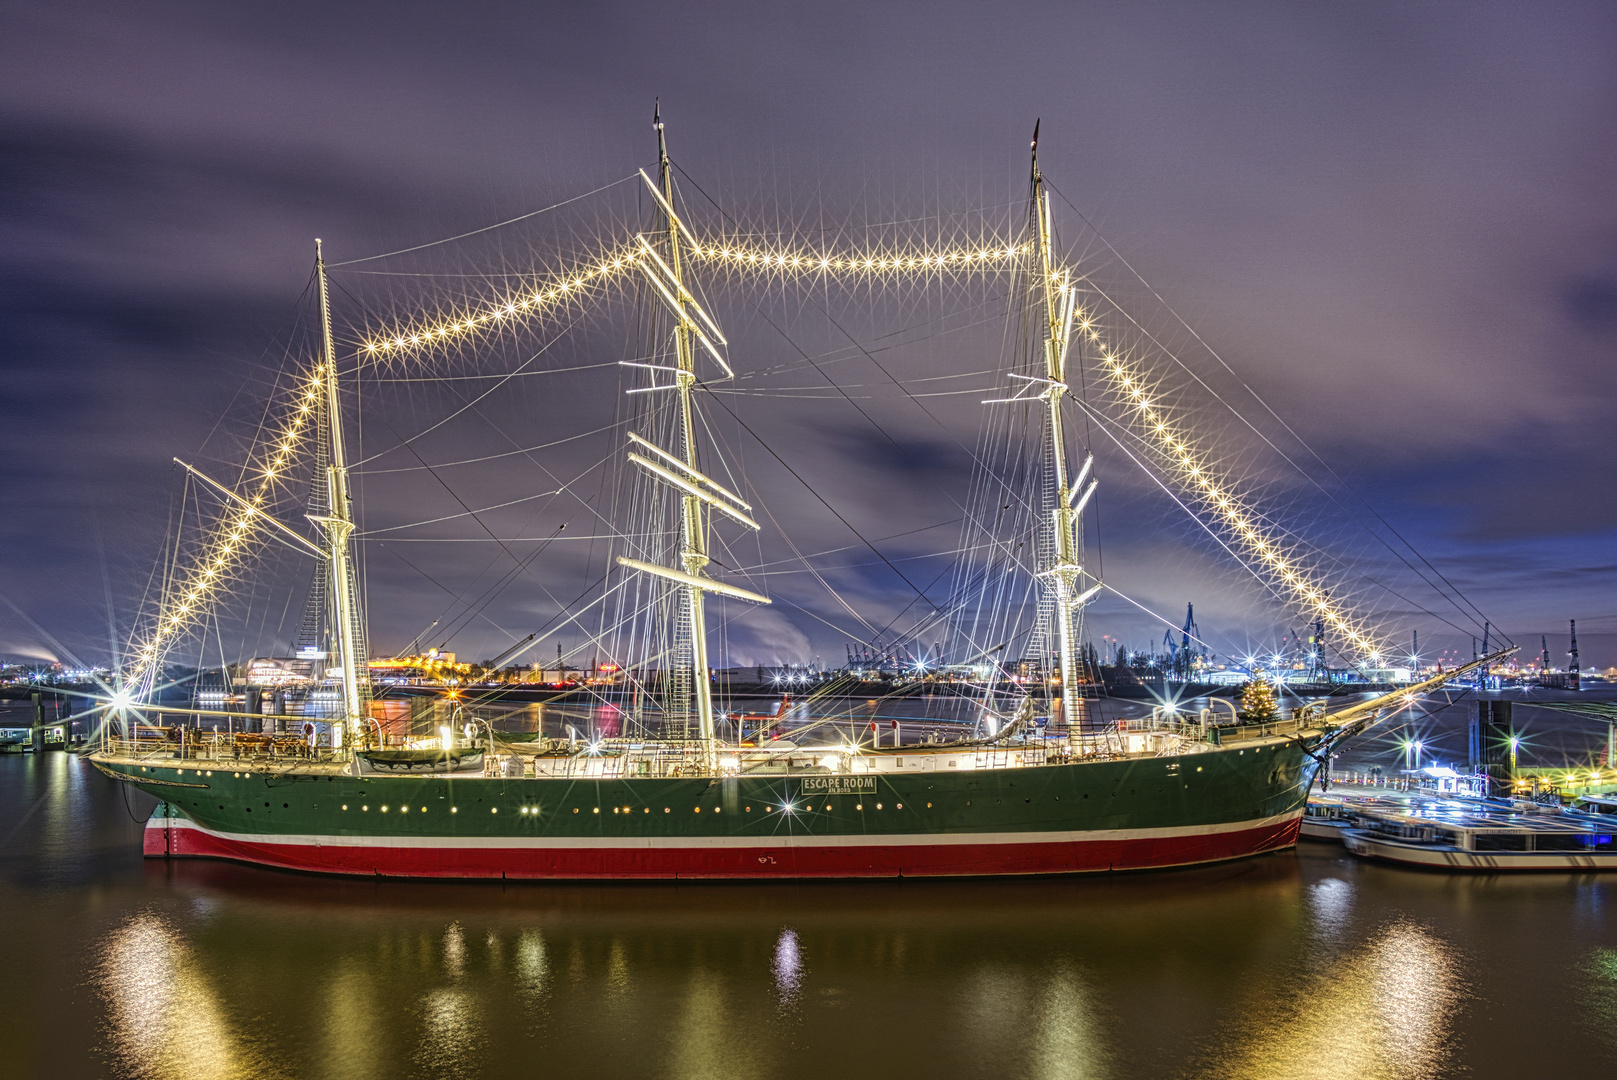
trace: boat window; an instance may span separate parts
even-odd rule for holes
[[[1527,851],[1527,836],[1522,834],[1498,834],[1480,833],[1474,836],[1474,846],[1477,851]]]
[[[1541,834],[1536,839],[1535,849],[1541,851],[1578,851],[1587,850],[1593,837],[1586,834],[1558,835],[1547,835]]]

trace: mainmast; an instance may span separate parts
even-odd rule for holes
[[[692,342],[684,301],[684,287],[678,223],[672,210],[674,199],[671,170],[659,105],[653,111],[659,151],[659,184],[668,209],[666,225],[669,262],[678,308],[675,336],[677,370],[674,374],[679,406],[679,442],[678,451],[689,473],[697,470],[691,394],[696,380]],[[693,704],[698,724],[698,736],[704,747],[711,747],[715,732],[705,628],[704,596],[701,586],[689,584],[683,586],[685,617],[690,638]],[[687,575],[700,576],[709,561],[701,502],[693,493],[683,495],[680,535],[680,561]]]
[[[1081,511],[1096,487],[1095,480],[1080,494],[1094,461],[1088,454],[1074,482],[1068,480],[1062,398],[1067,394],[1066,369],[1077,295],[1065,272],[1057,269],[1052,249],[1051,211],[1037,156],[1038,123],[1032,139],[1032,182],[1037,286],[1033,293],[1042,301],[1045,372],[1045,388],[1039,396],[1047,405],[1048,448],[1053,500],[1049,510],[1054,536],[1051,565],[1042,569],[1057,626],[1061,693],[1061,715],[1069,733],[1077,734],[1079,722],[1077,691],[1079,685],[1077,616],[1084,605],[1101,587],[1098,583],[1080,593],[1078,588],[1082,575]]]
[[[361,671],[360,614],[349,540],[354,529],[343,438],[335,352],[331,328],[328,285],[321,243],[317,238],[317,263],[323,348],[323,360],[320,384],[324,390],[329,436],[329,455],[326,473],[328,513],[310,519],[325,527],[327,540],[328,580],[331,586],[332,626],[336,640],[342,687],[341,726],[334,730],[333,745],[339,745],[356,737],[364,717],[364,693],[369,673]]]
[[[652,452],[659,461],[631,452],[629,460],[682,493],[679,538],[680,571],[620,556],[617,563],[673,581],[679,586],[681,631],[689,639],[693,705],[702,752],[711,768],[715,749],[715,730],[705,625],[704,592],[714,592],[768,605],[767,597],[712,580],[703,572],[710,561],[707,551],[707,533],[712,509],[756,530],[760,526],[745,513],[751,506],[698,470],[692,395],[696,383],[695,358],[697,343],[715,359],[728,377],[732,372],[715,344],[725,345],[725,339],[684,283],[680,239],[684,228],[674,208],[672,174],[659,107],[653,112],[659,151],[659,176],[656,185],[645,179],[665,215],[668,259],[664,260],[641,238],[642,257],[636,262],[674,315],[676,364],[672,372],[678,400],[678,445],[670,452],[631,432],[630,441]],[[712,331],[711,339],[701,328]]]

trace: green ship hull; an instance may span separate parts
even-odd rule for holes
[[[97,767],[162,799],[147,828],[146,854],[156,857],[218,857],[305,871],[392,876],[533,879],[737,878],[831,878],[1046,874],[1185,866],[1247,856],[1293,844],[1318,763],[1310,751],[1323,736],[1315,731],[1180,754],[980,768],[971,752],[931,754],[927,770],[838,775],[815,769],[709,777],[487,777],[475,775],[357,776],[337,766],[241,769],[226,762],[148,761],[98,754]]]

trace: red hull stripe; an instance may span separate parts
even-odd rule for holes
[[[1300,813],[1219,828],[1138,830],[1152,835],[1138,836],[1123,833],[1070,833],[1060,840],[1027,839],[1026,835],[864,838],[787,837],[722,844],[607,846],[595,841],[562,845],[550,841],[490,840],[475,847],[458,838],[380,842],[375,838],[312,838],[299,842],[266,842],[262,837],[217,834],[182,819],[149,824],[144,851],[151,857],[215,857],[302,871],[407,877],[542,879],[831,878],[1045,874],[1164,868],[1228,860],[1290,846],[1296,842]]]
[[[1221,834],[1298,820],[1298,811],[1266,818],[1224,823],[1136,829],[882,834],[779,832],[769,836],[684,836],[598,837],[576,836],[458,836],[228,833],[209,829],[188,818],[171,819],[175,827],[199,829],[221,839],[248,844],[365,848],[433,848],[514,850],[643,851],[653,849],[751,849],[783,847],[933,847],[959,845],[976,847],[1003,844],[1057,844],[1078,841],[1138,841]],[[786,815],[780,815],[783,830],[788,827]]]

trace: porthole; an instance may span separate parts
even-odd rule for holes
[[[451,813],[458,813],[458,807],[451,807]]]
[[[903,810],[903,804],[899,803],[900,804],[895,804],[895,808],[899,810]]]
[[[856,804],[856,810],[861,811],[863,810],[863,804]]]
[[[498,813],[498,809],[498,807],[491,808],[491,814],[496,814]]]
[[[926,804],[927,808],[931,808],[933,804],[930,801]]]
[[[578,808],[575,807],[572,812],[575,814],[577,814],[580,812]]]
[[[665,807],[665,811],[664,809],[665,814],[670,813],[671,813],[671,808]]]
[[[693,808],[693,812],[698,814],[701,812],[701,808],[699,806]]]
[[[342,811],[347,811],[348,807],[346,803],[342,805]]]
[[[592,809],[592,813],[595,814],[599,814],[599,807],[596,807]]]
[[[879,811],[883,809],[883,804],[879,802],[876,805],[876,809]]]
[[[362,811],[368,811],[368,805],[362,805]]]

